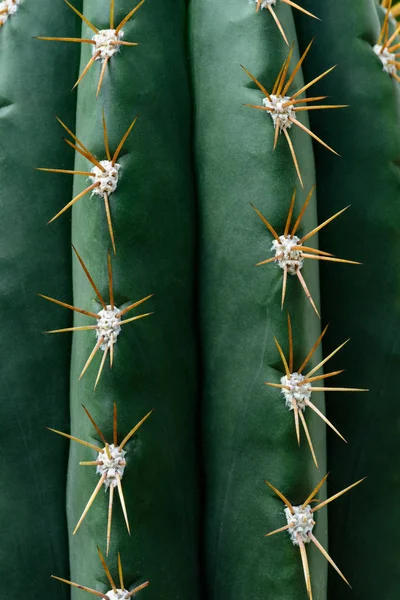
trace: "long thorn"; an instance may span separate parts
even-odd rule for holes
[[[101,294],[89,272],[83,260],[74,245],[72,243],[72,248],[86,276],[96,295],[99,301],[103,308],[104,309],[106,309],[106,304]]]
[[[97,591],[87,587],[70,581],[53,575],[51,575],[51,579],[52,578],[67,584],[71,586],[82,590],[104,599],[109,600],[109,597],[106,595]]]
[[[322,140],[317,136],[308,128],[305,126],[299,121],[293,117],[289,117],[289,120],[296,125],[301,129],[307,133],[322,145],[333,153],[338,156],[340,156],[340,155]]]
[[[343,436],[334,426],[320,410],[309,400],[306,400],[306,405],[310,407],[330,428],[346,443],[347,443],[347,441]]]
[[[301,411],[300,409],[299,414],[306,436],[307,440],[313,459],[317,469],[319,468],[316,456],[307,424],[304,416],[302,410]]]
[[[329,555],[320,543],[310,531],[308,534],[310,538],[315,545],[320,551],[326,559],[336,571],[349,587],[351,588],[351,586],[348,581],[343,574]]]
[[[67,0],[64,0],[67,5],[76,13],[89,28],[93,30],[95,34],[99,33],[99,30],[81,13]]]
[[[51,334],[65,332],[83,331],[88,330],[96,330],[98,326],[96,325],[92,325],[94,326],[83,326],[66,328],[53,330],[48,331],[44,332],[47,334]]]
[[[58,434],[71,440],[81,444],[94,450],[98,453],[101,453],[102,449],[99,447],[95,445],[65,433],[51,428],[47,428],[48,430]]]
[[[266,480],[264,480],[267,485],[273,490],[278,497],[282,500],[289,510],[291,514],[294,514],[294,509],[292,505],[286,497],[276,488],[269,482]]]
[[[137,115],[132,122],[125,133],[120,142],[113,156],[112,161],[112,165],[116,165],[115,164],[123,147],[125,142],[137,121],[138,117],[138,115]]]
[[[294,46],[294,42],[291,47],[287,58],[284,64],[285,64],[280,81],[278,87],[276,95],[281,96],[282,89],[285,82],[285,81],[289,67],[291,60],[293,52]]]
[[[133,590],[126,595],[125,598],[126,599],[130,598],[131,597],[138,592],[147,587],[150,583],[151,582],[147,581],[142,584],[138,586]]]
[[[293,144],[289,135],[289,134],[286,129],[283,129],[283,131],[287,141],[292,157],[298,177],[302,188],[304,189],[304,186],[297,159]]]
[[[282,287],[281,309],[282,310],[284,305],[286,293],[287,284],[287,280],[288,268],[285,264],[284,269]]]
[[[120,554],[118,551],[118,569],[120,585],[120,589],[125,589],[123,576],[123,572]]]
[[[82,175],[88,177],[94,175],[90,172],[82,171],[69,170],[61,169],[41,168],[35,168],[35,170],[54,173],[68,174],[77,175]]]
[[[305,293],[311,304],[318,317],[319,318],[321,317],[320,316],[315,304],[309,291],[305,281],[300,271],[300,269],[296,269],[296,273]]]
[[[299,413],[300,411],[294,398],[292,398],[292,402],[294,414],[295,424],[296,436],[299,447],[300,445],[300,434],[299,417]]]
[[[94,501],[108,474],[104,473],[100,479],[85,508],[73,532],[73,536],[74,535],[76,534],[86,515]]]
[[[367,478],[363,478],[351,485],[346,488],[333,496],[322,502],[312,509],[313,513],[344,494],[351,489],[355,487],[365,480]]]
[[[327,70],[323,73],[307,84],[305,85],[291,96],[291,99],[295,99],[310,87],[313,85],[328,74],[335,69],[337,65],[334,65],[334,66]]]
[[[309,353],[300,367],[297,371],[299,375],[306,366],[321,342],[329,326],[329,323],[324,329],[311,349]],[[310,374],[306,375],[307,379],[308,379]]]
[[[100,55],[100,51],[98,51],[91,57],[87,64],[75,83],[72,89],[73,90],[76,88],[88,72],[97,59]]]
[[[294,8],[315,19],[320,20],[319,17],[316,16],[312,13],[306,10],[297,4],[293,2],[290,0],[282,0],[282,2],[283,2]]]
[[[306,210],[316,187],[314,183],[303,205],[291,232],[291,236],[292,238],[295,234],[300,224]]]
[[[94,388],[94,392],[96,389],[101,376],[104,366],[109,350],[109,347],[108,344],[104,352],[103,351],[103,355],[98,372],[95,383]]]
[[[54,217],[49,220],[47,224],[49,224],[56,220],[57,218],[72,206],[79,200],[84,196],[95,188],[99,186],[99,183],[94,183],[84,190],[74,198],[57,213]]]
[[[96,431],[100,437],[104,445],[108,444],[107,443],[105,438],[103,434],[93,418],[87,408],[82,404],[82,408],[83,408],[87,416],[94,427]]]
[[[81,309],[60,301],[47,296],[42,294],[37,295],[45,299],[61,306],[69,309],[79,313],[93,318],[98,319],[98,315],[94,313]]]
[[[154,296],[154,294],[151,294],[137,301],[121,310],[117,315],[118,318],[120,318],[130,311]]]
[[[289,379],[291,373],[285,356],[281,347],[276,337],[274,335],[274,340],[283,363],[286,375]]]
[[[38,36],[34,36],[34,39],[48,41],[69,42],[84,43],[88,43],[94,45],[96,44],[93,40],[84,38],[61,37],[54,37]],[[0,13],[1,15],[1,10]]]
[[[110,237],[114,254],[115,256],[116,252],[116,248],[114,235],[111,216],[110,208],[109,204],[109,200],[107,192],[104,192],[103,196],[104,200],[106,216],[109,232]]]
[[[312,387],[309,389],[315,392],[326,392],[330,391],[347,392],[366,392],[370,390],[366,389],[352,388],[338,387]]]
[[[109,488],[109,504],[108,511],[107,532],[107,537],[106,556],[108,556],[109,552],[111,536],[112,518],[113,507],[114,487],[112,484]]]
[[[98,554],[107,578],[115,594],[117,593],[117,589],[111,575],[104,558],[101,552],[99,547],[97,545]]]
[[[251,203],[250,203],[252,207],[262,221],[266,226],[275,239],[280,243],[280,239],[277,233],[274,228],[270,224],[258,209]]]
[[[305,58],[307,55],[312,45],[314,40],[312,39],[301,57],[298,62],[296,66],[288,80],[282,92],[282,96],[286,96],[286,94],[290,87]]]
[[[155,314],[152,312],[148,312],[150,313],[146,313],[132,317],[131,318],[120,321],[120,325],[126,324],[140,319],[144,318],[153,314]]]
[[[327,362],[339,351],[350,341],[350,338],[349,338],[335,349],[335,350],[319,363],[310,371],[309,371],[306,376],[307,380],[310,377],[317,371]]]
[[[325,482],[329,475],[329,473],[327,473],[321,480],[317,485],[315,488],[304,502],[301,509],[305,509],[308,504],[310,504]]]
[[[295,187],[292,197],[290,205],[286,222],[284,232],[284,233],[285,238],[288,234],[290,226],[293,213],[294,205],[297,191]]]
[[[110,29],[114,29],[114,18],[115,4],[115,0],[110,0]]]
[[[107,66],[109,59],[109,57],[106,57],[103,62],[101,70],[97,88],[96,93],[96,98],[98,97],[101,89],[105,74]]]
[[[304,542],[302,540],[300,534],[297,534],[297,539],[300,549],[301,556],[306,587],[308,595],[310,600],[312,600],[312,593],[310,573],[309,568],[307,554]]]
[[[316,381],[325,379],[330,377],[335,376],[344,372],[344,370],[339,370],[337,371],[336,371],[321,375],[310,378],[304,379],[304,383],[310,383]]]
[[[334,258],[322,256],[317,256],[305,253],[302,253],[303,258],[306,258],[314,260],[319,260],[331,262],[335,262],[348,264],[361,265],[362,263],[356,261],[352,261],[344,259]]]
[[[152,413],[154,409],[153,409],[142,418],[131,430],[125,437],[119,446],[119,449],[122,450],[123,448],[129,440],[136,432]]]
[[[267,5],[267,8],[273,17],[284,40],[287,45],[289,46],[289,44],[283,28],[275,12],[272,7],[273,6]]]
[[[79,381],[82,378],[92,361],[94,357],[103,343],[105,338],[101,337],[97,342],[85,364],[79,377]]]
[[[280,528],[270,532],[266,534],[265,533],[265,537],[268,537],[284,531],[288,530],[290,526],[290,524],[288,524]]]
[[[137,6],[132,10],[127,15],[121,22],[118,26],[115,31],[116,34],[118,34],[124,26],[131,18],[142,5],[144,4],[145,0],[141,0]]]
[[[339,216],[347,210],[350,206],[350,204],[343,209],[339,211],[332,216],[326,220],[321,224],[315,228],[310,232],[301,238],[300,242],[303,243],[314,235],[328,224]]]
[[[116,473],[117,484],[119,496],[123,513],[128,533],[129,533],[130,536],[130,528],[126,507],[120,477],[118,473]]]
[[[271,103],[271,97],[267,90],[243,65],[240,65],[241,67],[252,80],[268,99]]]

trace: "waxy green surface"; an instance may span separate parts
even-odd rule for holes
[[[350,203],[349,215],[336,229],[328,228],[321,233],[321,243],[327,251],[363,262],[364,267],[328,267],[322,271],[321,286],[323,315],[332,323],[332,336],[327,340],[325,353],[351,335],[351,348],[345,351],[347,371],[342,377],[343,385],[355,385],[371,389],[369,395],[338,394],[328,405],[328,415],[350,443],[344,446],[334,435],[329,436],[328,468],[332,471],[330,493],[363,476],[368,476],[367,482],[331,506],[329,515],[330,531],[330,552],[354,588],[350,591],[332,571],[328,597],[361,600],[396,598],[398,591],[398,567],[400,559],[397,530],[393,520],[399,506],[400,494],[397,460],[400,449],[399,432],[400,408],[392,383],[399,373],[400,357],[398,334],[400,325],[399,276],[396,268],[399,253],[400,181],[400,85],[386,74],[372,49],[378,38],[380,26],[375,3],[367,0],[350,3],[343,0],[332,3],[304,0],[304,8],[317,11],[323,21],[324,35],[316,37],[316,50],[311,68],[318,70],[324,67],[327,58],[340,66],[318,89],[337,101],[351,105],[344,111],[312,115],[312,125],[318,134],[330,139],[343,158],[340,163],[315,146],[320,220]],[[316,24],[299,18],[302,46],[319,31]],[[306,76],[311,77],[310,64],[305,66]]]
[[[65,513],[65,476],[67,465],[67,447],[56,444],[44,427],[57,424],[65,429],[69,427],[69,362],[71,341],[67,337],[57,340],[42,334],[55,323],[48,303],[36,296],[36,292],[61,294],[68,302],[71,292],[70,241],[70,219],[45,227],[57,203],[67,203],[72,187],[70,178],[34,172],[35,167],[56,166],[62,168],[73,168],[73,158],[57,140],[59,130],[53,114],[59,114],[68,120],[74,119],[75,97],[69,93],[70,82],[77,74],[78,47],[71,48],[69,55],[63,48],[32,39],[33,35],[76,35],[78,28],[70,19],[69,10],[63,3],[50,0],[30,0],[21,4],[18,10],[0,29],[0,171],[1,189],[0,252],[1,258],[0,309],[2,317],[2,337],[0,369],[2,474],[0,501],[0,576],[3,593],[12,592],[13,597],[41,600],[49,595],[55,600],[63,600],[69,597],[69,590],[51,584],[50,573],[68,573],[68,544]],[[72,321],[71,314],[57,314],[58,326],[68,326]]]
[[[272,264],[255,268],[254,263],[269,257],[272,237],[249,204],[253,202],[277,230],[282,234],[294,186],[300,188],[286,141],[281,135],[276,151],[272,151],[274,132],[271,119],[263,112],[244,107],[243,103],[261,104],[262,95],[241,68],[241,63],[270,90],[288,51],[270,15],[266,12],[259,14],[246,2],[216,2],[201,0],[192,3],[190,21],[195,107],[195,137],[200,233],[200,305],[202,358],[204,385],[202,403],[205,498],[204,550],[206,594],[212,600],[300,599],[307,598],[299,550],[292,545],[286,532],[266,540],[265,533],[286,524],[282,503],[264,483],[267,478],[294,503],[302,503],[325,472],[325,424],[307,412],[307,419],[320,463],[320,472],[315,469],[304,435],[301,450],[297,447],[293,415],[285,406],[279,391],[264,386],[265,381],[279,382],[283,368],[273,338],[274,334],[288,354],[286,310],[290,310],[294,326],[295,348],[295,365],[299,366],[319,335],[320,323],[297,280],[289,276],[285,310],[281,312],[282,271]],[[307,193],[315,179],[311,142],[307,136],[293,128],[290,133],[297,152]],[[315,598],[326,598],[326,562],[308,547]],[[318,269],[315,260],[302,271],[318,306]],[[289,39],[296,40],[290,8],[281,5],[277,10]],[[316,224],[315,198],[308,209],[300,232],[310,231]],[[326,545],[326,521],[322,510],[315,534]],[[296,216],[305,197],[300,190]],[[296,84],[301,85],[303,77],[299,74]]]

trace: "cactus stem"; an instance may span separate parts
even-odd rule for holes
[[[299,416],[301,421],[315,465],[318,469],[318,464],[311,438],[303,413],[307,407],[314,411],[343,441],[347,443],[346,439],[342,435],[317,407],[311,401],[311,396],[313,392],[337,391],[340,392],[365,392],[369,390],[359,388],[313,387],[311,383],[341,374],[343,370],[336,371],[314,377],[310,377],[317,371],[345,345],[349,340],[346,341],[337,348],[327,357],[319,363],[304,377],[301,372],[309,361],[325,334],[327,326],[317,340],[298,371],[293,371],[293,343],[292,330],[290,317],[288,314],[289,364],[281,347],[277,339],[274,337],[275,342],[284,367],[285,375],[281,379],[281,383],[265,382],[267,386],[280,389],[285,401],[286,406],[289,410],[294,411],[296,436],[300,446]]]
[[[92,23],[67,0],[64,0],[74,13],[95,33],[91,40],[83,38],[53,37],[43,36],[35,36],[35,39],[47,41],[89,43],[94,46],[92,56],[85,67],[72,89],[75,89],[92,66],[97,61],[103,61],[96,93],[96,97],[98,97],[103,81],[107,65],[111,57],[118,53],[121,46],[137,46],[138,44],[134,42],[125,42],[120,39],[125,33],[121,30],[125,25],[142,5],[145,0],[141,0],[137,6],[129,12],[116,28],[114,26],[114,0],[110,0],[110,29],[100,30]],[[6,0],[9,2],[14,2],[14,0]],[[0,16],[0,26],[2,19]]]
[[[283,235],[279,236],[272,226],[257,208],[251,203],[252,207],[273,236],[274,240],[270,251],[275,252],[275,257],[258,262],[255,266],[261,266],[276,261],[283,271],[282,301],[281,305],[283,309],[285,297],[287,280],[287,274],[296,275],[298,278],[309,300],[318,316],[319,314],[317,309],[302,275],[301,270],[305,259],[318,260],[359,265],[359,262],[334,257],[329,253],[302,245],[310,238],[350,207],[346,207],[329,218],[301,238],[295,235],[300,224],[315,188],[313,185],[296,220],[291,233],[289,234],[290,226],[293,214],[294,205],[296,196],[295,191],[292,197],[286,221]]]
[[[288,524],[265,535],[268,537],[287,530],[293,544],[299,547],[303,568],[307,592],[310,599],[312,599],[312,595],[311,580],[305,544],[312,542],[336,571],[349,587],[352,587],[329,555],[313,534],[313,529],[316,524],[312,517],[315,512],[329,503],[338,498],[362,482],[365,478],[358,481],[323,502],[319,502],[317,506],[311,508],[310,504],[315,501],[314,498],[328,477],[328,472],[322,479],[313,491],[301,506],[292,506],[288,500],[271,484],[266,481],[269,486],[286,505],[284,512]]]
[[[127,462],[125,459],[126,451],[123,449],[128,442],[150,416],[153,410],[148,413],[129,431],[120,444],[118,444],[117,433],[117,408],[114,402],[113,415],[113,444],[110,445],[87,408],[83,404],[82,407],[104,445],[103,448],[54,429],[48,428],[51,431],[96,451],[98,455],[97,461],[81,461],[78,465],[87,466],[96,466],[96,472],[100,478],[75,528],[73,535],[77,532],[103,484],[110,494],[109,499],[107,529],[107,556],[109,550],[111,535],[112,514],[114,493],[114,488],[117,487],[125,522],[130,535],[130,528],[121,481]],[[105,351],[103,358],[108,354]]]
[[[308,89],[331,72],[336,66],[331,67],[295,92],[290,96],[286,95],[310,48],[314,40],[312,40],[297,63],[287,82],[285,83],[292,57],[293,47],[290,50],[288,55],[280,69],[271,94],[264,87],[243,65],[241,65],[244,70],[265,96],[262,101],[262,105],[249,104],[245,104],[247,107],[268,112],[272,119],[275,130],[277,129],[285,135],[300,182],[303,188],[303,183],[295,151],[289,135],[287,129],[295,125],[301,129],[333,153],[339,156],[337,152],[335,151],[293,116],[296,112],[312,110],[345,108],[348,105],[327,105],[310,107],[306,106],[297,106],[298,103],[310,102],[326,98],[322,97],[296,100],[296,98],[302,94]],[[277,142],[277,135],[275,132],[274,145],[274,150]]]
[[[110,591],[104,594],[93,589],[70,581],[53,575],[51,575],[52,578],[67,584],[71,586],[82,590],[101,598],[105,600],[126,600],[138,592],[147,587],[150,583],[149,581],[144,582],[129,592],[125,587],[123,583],[123,574],[120,556],[118,552],[118,569],[121,588],[117,588],[112,577],[104,558],[98,546],[97,548],[98,553],[103,569],[112,588]]]

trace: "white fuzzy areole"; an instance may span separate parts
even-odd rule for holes
[[[98,166],[94,166],[91,170],[92,176],[89,177],[93,183],[99,184],[93,189],[92,193],[101,196],[105,193],[110,194],[114,192],[117,188],[118,182],[118,173],[122,165],[115,163],[113,166],[112,161],[104,160],[99,162],[106,171],[102,171]]]
[[[282,389],[282,394],[285,399],[285,403],[289,410],[294,410],[293,402],[300,410],[304,411],[306,407],[306,401],[310,400],[312,392],[310,383],[304,384],[304,376],[296,372],[290,374],[290,377],[284,376],[281,379],[281,384],[289,387],[291,389]]]
[[[395,54],[391,53],[385,48],[381,53],[382,45],[376,44],[373,48],[375,53],[381,61],[383,66],[383,70],[390,75],[393,75],[397,73],[396,65],[392,64],[389,64],[389,61],[396,61]]]
[[[295,276],[297,270],[302,268],[304,261],[303,255],[301,250],[294,250],[293,246],[301,246],[300,238],[296,236],[287,236],[281,235],[279,238],[279,242],[274,239],[272,245],[271,250],[275,252],[276,261],[282,269],[286,268],[288,273]]]
[[[117,342],[117,338],[121,330],[120,322],[121,324],[121,319],[117,316],[120,311],[115,305],[113,310],[110,305],[107,305],[106,309],[103,309],[98,312],[98,317],[96,333],[97,340],[104,338],[103,343],[100,348],[104,351]]]
[[[108,446],[111,457],[111,461],[107,454],[106,448],[99,452],[97,460],[102,462],[101,466],[97,464],[96,473],[102,476],[106,473],[106,477],[104,484],[107,490],[110,486],[117,487],[117,482],[116,475],[118,474],[121,480],[123,476],[126,464],[125,457],[126,451],[112,444]]]
[[[266,8],[269,6],[275,6],[277,1],[278,0],[262,0],[260,7],[262,9]],[[250,0],[250,4],[257,4],[258,2],[258,0]]]
[[[113,42],[118,42],[123,37],[124,33],[122,30],[117,33],[115,29],[106,29],[104,30],[99,30],[98,33],[93,36],[92,39],[95,43],[92,47],[92,57],[99,52],[101,53],[95,59],[103,61],[107,58],[110,58],[116,54],[120,51],[121,45],[112,43]]]
[[[128,591],[124,589],[124,590],[117,588],[115,593],[113,590],[108,591],[106,594],[110,600],[121,600],[125,598],[126,598],[129,593]]]
[[[10,16],[15,14],[17,12],[19,4],[20,4],[21,0],[4,0],[0,1],[0,12],[5,11],[3,14],[0,14],[0,26],[4,24]]]
[[[290,97],[286,96],[278,96],[271,94],[270,96],[271,100],[264,98],[262,102],[264,106],[272,109],[268,113],[272,119],[275,127],[278,125],[277,121],[279,120],[279,129],[282,131],[288,129],[292,126],[292,122],[290,121],[290,117],[293,117],[295,113],[292,105],[284,107],[283,105],[287,102],[290,101]]]
[[[311,540],[308,534],[312,532],[315,524],[311,510],[311,506],[307,505],[304,509],[302,506],[293,506],[294,514],[293,515],[287,507],[284,511],[288,525],[290,526],[288,530],[291,540],[294,545],[299,546],[298,536],[304,544],[309,543]]]

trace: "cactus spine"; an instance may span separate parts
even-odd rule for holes
[[[317,0],[165,0],[0,0],[0,171],[2,186],[3,327],[6,338],[0,383],[5,391],[0,416],[4,424],[6,494],[0,499],[0,526],[7,544],[0,552],[3,585],[10,595],[38,600],[48,595],[47,576],[54,573],[54,598],[80,600],[82,590],[104,600],[150,599],[275,600],[350,598],[350,582],[363,600],[396,596],[397,537],[393,519],[400,498],[395,467],[382,459],[399,455],[397,428],[400,412],[392,390],[398,368],[396,274],[400,149],[400,47],[399,4],[391,0],[321,1]],[[32,351],[39,329],[57,336],[44,336],[38,356]],[[19,519],[14,532],[6,522],[11,502]],[[381,483],[378,499],[373,484],[359,486],[365,473]],[[45,425],[62,439],[46,432],[37,443],[37,428]],[[32,494],[26,494],[25,472],[33,476]],[[324,392],[341,392],[328,400],[325,411]],[[56,139],[58,126],[62,126],[65,144]],[[65,437],[72,442],[67,464]],[[36,290],[49,302],[31,297]],[[15,578],[16,565],[25,575]]]

